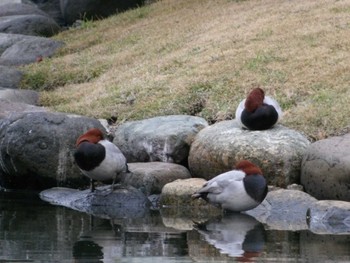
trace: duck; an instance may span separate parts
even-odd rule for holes
[[[267,182],[260,168],[248,160],[241,160],[236,164],[235,169],[218,175],[205,183],[199,190],[192,195],[193,199],[201,198],[209,203],[219,207],[228,212],[240,212],[250,210],[258,206],[265,198],[268,192]]]
[[[103,132],[97,128],[92,128],[77,138],[76,143],[76,148],[74,154],[74,159],[82,174],[90,178],[90,186],[91,192],[95,191],[94,181],[99,181],[103,182],[113,180],[111,188],[112,192],[114,189],[115,182],[120,181],[122,173],[128,173],[129,171],[126,158],[117,146],[105,138]]]
[[[255,87],[248,95],[247,98],[241,101],[238,106],[236,110],[235,117],[238,123],[242,128],[250,130],[266,130],[272,128],[282,117],[282,110],[278,102],[274,99],[268,96],[265,96],[264,90],[259,87]]]

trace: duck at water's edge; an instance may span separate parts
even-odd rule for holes
[[[76,163],[84,175],[90,178],[91,182],[91,191],[95,191],[94,181],[108,181],[113,180],[112,191],[113,191],[115,182],[120,181],[120,175],[124,172],[129,172],[126,159],[124,155],[116,145],[104,138],[102,131],[96,128],[94,128],[89,130],[78,138],[76,142],[76,149],[74,156]]]
[[[268,129],[272,127],[281,119],[282,115],[282,111],[280,106],[277,101],[270,97],[265,95],[264,91],[259,87],[252,89],[247,98],[241,101],[236,110],[235,117],[239,124],[244,128],[251,130],[264,130]]]
[[[266,197],[268,189],[266,180],[262,174],[261,169],[249,161],[245,160],[237,162],[236,169],[219,175],[205,183],[201,189],[191,196],[194,198],[201,198],[214,205],[218,206],[227,211],[238,212],[249,210],[258,206]]]

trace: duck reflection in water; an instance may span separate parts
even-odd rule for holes
[[[254,262],[257,257],[263,252],[266,238],[264,226],[254,218],[248,215],[239,213],[229,213],[220,218],[213,219],[203,224],[199,224],[195,225],[195,228],[208,243],[212,245],[220,251],[220,253],[235,257],[238,262]]]
[[[80,240],[75,243],[73,247],[73,256],[75,260],[74,262],[77,263],[103,263],[103,248],[94,242],[89,240]]]

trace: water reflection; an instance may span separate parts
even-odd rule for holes
[[[286,231],[270,230],[250,216],[241,214],[227,215],[194,225],[193,218],[184,216],[180,218],[170,214],[157,211],[150,211],[144,218],[118,218],[108,219],[100,218],[66,208],[51,205],[40,200],[36,194],[28,193],[9,193],[0,192],[0,262],[75,262],[85,263],[130,262],[154,263],[159,262],[230,262],[234,261],[269,262],[281,262],[285,261],[300,262],[331,262],[348,261],[350,257],[350,235],[320,235],[306,231]]]
[[[204,224],[200,224],[196,225],[197,231],[202,235],[206,242],[212,245],[222,253],[234,257],[239,261],[246,262],[250,262],[260,255],[263,252],[266,238],[264,226],[254,218],[244,214],[235,213],[233,214],[227,214],[220,218],[211,220]]]

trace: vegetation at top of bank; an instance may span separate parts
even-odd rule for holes
[[[284,111],[282,124],[305,133],[311,138],[316,140],[347,130],[350,123],[350,37],[350,2],[346,0],[304,1],[259,0],[240,1],[218,0],[163,0],[98,21],[85,21],[81,27],[68,29],[53,38],[67,43],[56,56],[22,68],[25,73],[23,87],[41,91],[41,104],[54,110],[113,120],[117,123],[162,115],[177,114],[189,114],[203,117],[211,123],[234,118],[236,107],[254,85],[263,87],[267,95],[275,97],[280,103]]]

